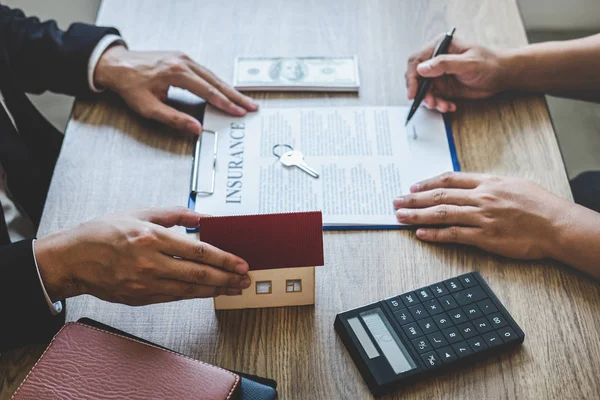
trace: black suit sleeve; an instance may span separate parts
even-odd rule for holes
[[[47,343],[65,322],[65,309],[63,301],[63,310],[60,314],[53,316],[44,296],[33,256],[32,240],[25,240],[0,247],[0,303],[1,307],[0,316],[0,352],[12,348],[35,343]]]
[[[108,34],[120,34],[115,28],[101,27],[79,23],[74,23],[65,31],[60,30],[54,20],[42,22],[36,17],[26,17],[21,10],[8,8],[0,5],[0,38],[6,44],[7,57],[18,86],[25,92],[40,93],[48,90],[75,96],[89,94],[90,92],[87,76],[87,70],[89,58],[93,50],[102,37]]]

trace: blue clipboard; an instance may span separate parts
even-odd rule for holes
[[[373,230],[406,229],[415,229],[415,225],[361,225],[357,226],[324,226],[323,231],[358,230]],[[449,114],[444,114],[443,118],[449,146],[453,168],[453,170],[457,172],[461,170],[453,136],[451,121]],[[194,188],[194,183],[197,179],[197,157],[199,157],[199,147],[201,143],[199,138],[194,153],[191,183],[191,187]],[[188,208],[195,211],[197,190],[190,190],[190,194],[188,200]],[[199,229],[187,228],[186,232],[197,232]],[[215,152],[216,150],[216,141],[215,143]]]

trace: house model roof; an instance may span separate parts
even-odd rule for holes
[[[270,214],[201,218],[199,228],[201,240],[240,257],[248,262],[251,270],[257,270],[314,266],[320,266],[324,264],[323,251],[322,212],[302,212],[300,213]]]

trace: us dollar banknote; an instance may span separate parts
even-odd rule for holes
[[[251,91],[343,91],[358,92],[360,85],[359,81],[358,62],[356,55],[346,57],[237,57],[235,63],[233,85],[240,90]]]

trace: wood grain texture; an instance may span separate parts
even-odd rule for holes
[[[549,262],[524,262],[509,260],[466,247],[423,244],[407,231],[326,232],[324,267],[317,269],[316,306],[214,312],[211,300],[197,300],[136,308],[106,303],[85,295],[68,301],[67,318],[73,321],[85,315],[209,363],[277,379],[282,399],[370,398],[369,392],[332,326],[336,313],[473,270],[479,270],[527,334],[524,345],[516,351],[406,387],[388,398],[532,399],[597,398],[600,388],[600,292],[598,284],[566,267]],[[434,36],[455,24],[461,37],[489,45],[509,47],[527,44],[524,29],[514,0],[310,0],[130,1],[104,0],[97,23],[119,27],[132,49],[181,49],[226,79],[231,79],[234,57],[246,55],[313,55],[358,54],[362,85],[360,95],[336,94],[257,94],[262,106],[369,105],[407,105],[404,77],[406,57]],[[73,113],[40,228],[40,235],[113,211],[146,205],[186,205],[193,141],[136,116],[119,102],[110,99],[93,102],[78,101]],[[491,100],[460,103],[452,122],[462,170],[523,176],[566,198],[571,196],[564,168],[543,97],[504,97]],[[5,395],[10,394],[31,364],[3,354]]]

